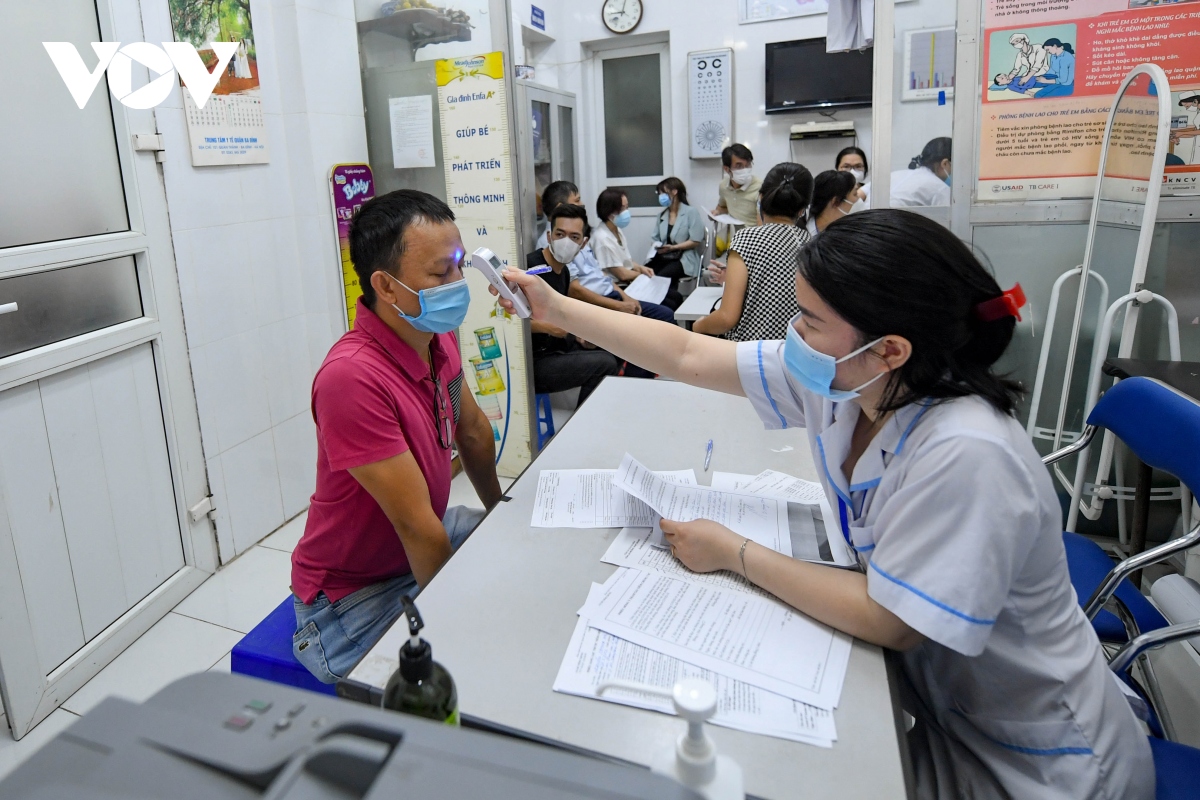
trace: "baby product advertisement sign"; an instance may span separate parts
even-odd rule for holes
[[[528,328],[524,321],[506,313],[489,291],[487,279],[477,270],[469,268],[471,255],[479,247],[489,248],[504,264],[519,263],[515,225],[515,199],[502,52],[440,60],[435,64],[448,204],[454,212],[467,255],[463,270],[473,296],[466,320],[458,331],[466,381],[493,428],[499,475],[515,478],[532,461],[532,380]]]
[[[355,319],[357,301],[362,293],[360,283],[350,258],[349,233],[351,219],[363,204],[374,197],[373,175],[369,166],[361,163],[337,164],[331,170],[329,179],[335,224],[335,233],[338,244],[345,302],[347,330],[352,329]]]
[[[983,50],[983,90],[977,194],[977,202],[1001,202],[1034,199],[1090,198],[1094,192],[1104,129],[1115,93],[1129,70],[1141,63],[1155,63],[1163,68],[1171,85],[1171,135],[1163,194],[1200,194],[1200,118],[1200,0],[1149,5],[1145,0],[1070,0],[1030,4],[1027,0],[987,0]]]
[[[189,135],[192,166],[208,166],[269,163],[269,155],[255,40],[249,3],[244,0],[172,0],[170,7],[171,24],[176,41],[190,43],[196,47],[206,69],[211,72],[221,61],[210,43],[215,42],[231,42],[237,45],[208,101],[200,109],[189,92],[183,92],[184,113]]]

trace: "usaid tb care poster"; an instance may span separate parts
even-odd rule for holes
[[[978,191],[978,202],[1092,197],[1094,191],[1104,128],[1116,90],[1129,70],[1140,63],[1155,63],[1165,70],[1171,86],[1172,134],[1164,194],[1200,194],[1200,0],[1181,0],[1170,3],[1153,0],[986,0],[983,52],[983,88]]]

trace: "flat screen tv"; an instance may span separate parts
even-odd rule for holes
[[[766,76],[766,112],[770,114],[801,110],[870,105],[872,100],[873,70],[873,49],[843,53],[827,53],[825,38],[766,44],[765,64]]]

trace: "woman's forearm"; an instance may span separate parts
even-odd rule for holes
[[[621,358],[652,372],[695,385],[737,395],[744,394],[737,371],[735,343],[694,334],[672,324],[604,309],[567,298],[554,304],[546,321],[551,325],[563,328]]]

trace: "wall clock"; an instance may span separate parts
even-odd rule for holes
[[[630,33],[641,22],[644,10],[642,0],[604,0],[602,11],[602,18],[605,25],[610,31],[619,34]]]

